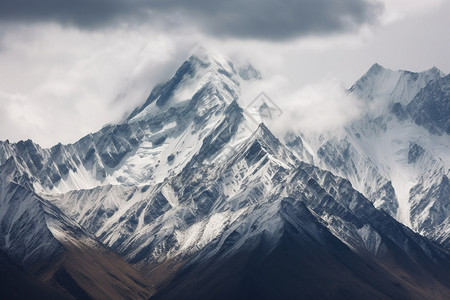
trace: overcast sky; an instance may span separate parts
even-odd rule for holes
[[[30,138],[47,148],[59,142],[67,143],[74,142],[84,135],[99,129],[106,123],[119,121],[126,112],[143,102],[154,85],[169,78],[194,47],[200,45],[221,53],[239,62],[251,62],[271,84],[266,91],[281,101],[283,97],[273,89],[281,89],[293,95],[309,95],[321,87],[340,86],[348,89],[375,61],[388,68],[421,71],[437,66],[445,73],[450,72],[450,0],[241,0],[219,1],[197,0],[87,0],[71,1],[49,0],[0,0],[0,139],[13,141]],[[330,98],[324,94],[316,99]]]

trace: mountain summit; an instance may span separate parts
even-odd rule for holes
[[[402,70],[394,71],[383,67],[376,63],[350,88],[350,91],[362,99],[367,100],[385,99],[386,101],[398,102],[404,105],[411,101],[416,94],[430,82],[438,79],[445,75],[440,70],[435,67],[425,71],[418,73]]]

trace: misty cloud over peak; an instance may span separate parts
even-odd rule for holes
[[[29,0],[0,0],[0,22],[28,23],[39,22],[55,22],[84,29],[91,30],[112,26],[123,23],[152,24],[157,24],[167,29],[174,29],[192,26],[209,35],[247,39],[276,40],[283,40],[317,34],[323,35],[351,31],[356,29],[365,24],[370,24],[376,21],[382,10],[382,5],[374,1],[362,0],[247,0],[214,1],[200,0],[185,1],[179,0],[135,0],[131,1],[117,0],[83,0],[75,1],[43,0],[39,1]]]

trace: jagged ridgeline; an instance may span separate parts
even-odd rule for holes
[[[1,298],[53,299],[400,299],[450,299],[449,184],[450,140],[448,136],[450,78],[435,68],[421,73],[388,70],[376,64],[348,90],[367,107],[359,119],[333,133],[310,134],[291,129],[285,136],[275,136],[261,114],[261,107],[244,105],[240,96],[244,81],[261,80],[261,73],[251,65],[235,65],[222,56],[200,50],[187,59],[168,81],[155,87],[147,99],[119,124],[110,125],[71,144],[44,149],[30,140],[16,143],[0,142],[0,259],[2,279]]]

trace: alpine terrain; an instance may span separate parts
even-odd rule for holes
[[[0,142],[0,295],[5,299],[401,299],[450,299],[450,78],[435,68],[421,73],[388,70],[376,64],[347,91],[360,101],[365,109],[360,118],[343,128],[314,135],[292,130],[283,136],[274,136],[269,122],[265,122],[264,107],[245,107],[240,99],[242,83],[261,79],[261,73],[250,65],[235,65],[225,57],[200,50],[187,59],[167,82],[154,87],[147,99],[119,124],[108,125],[72,144],[59,144],[47,149],[29,140],[16,143]]]

